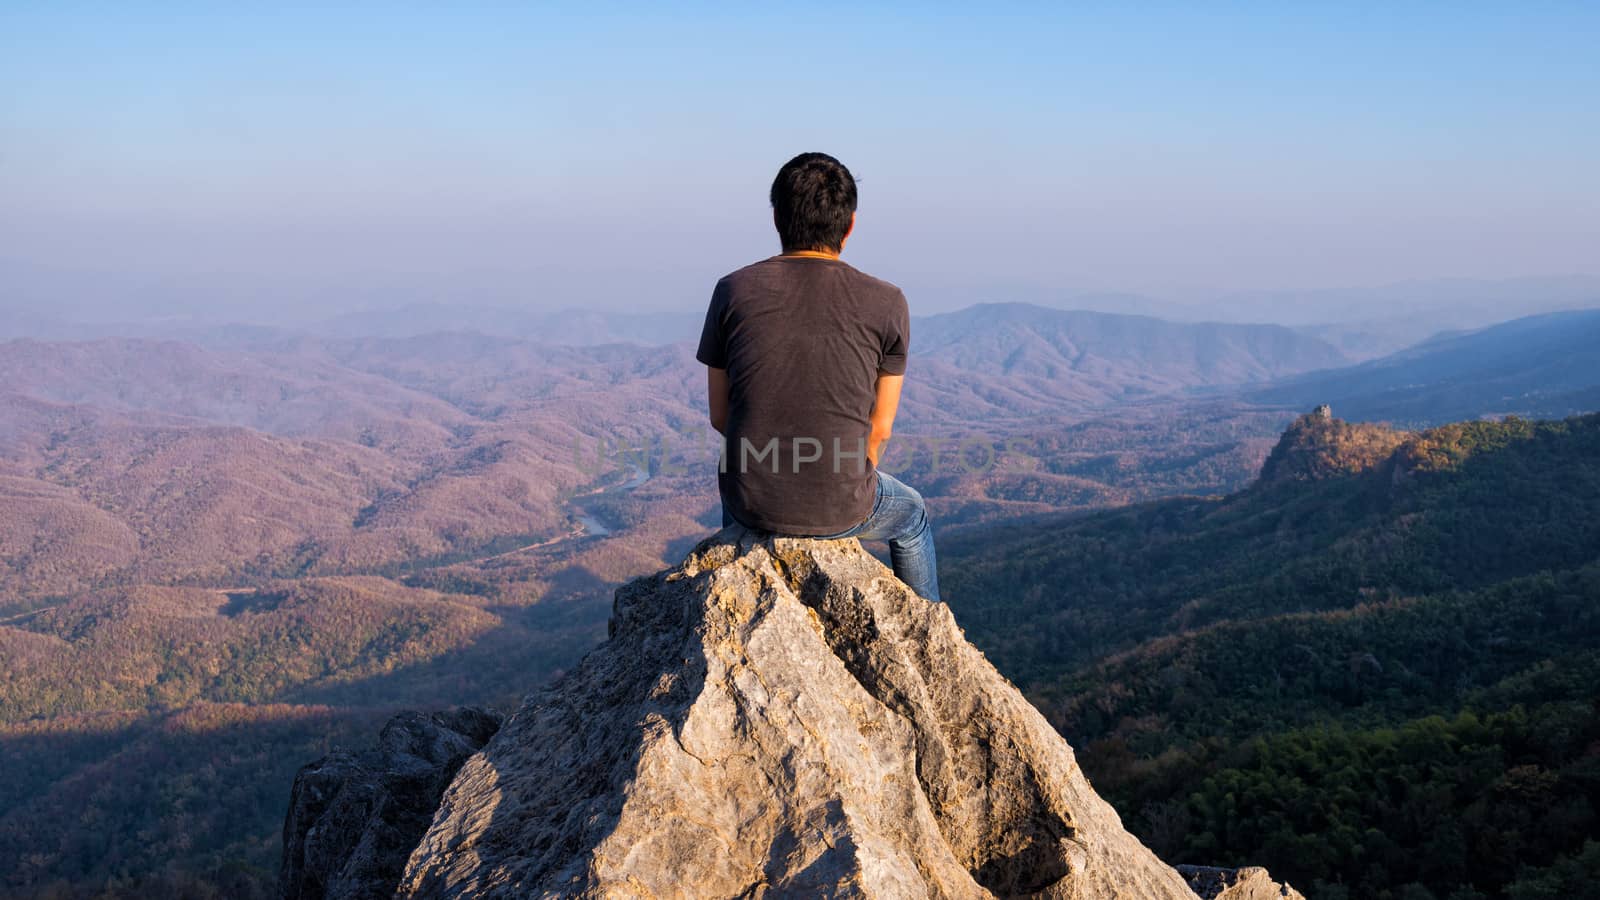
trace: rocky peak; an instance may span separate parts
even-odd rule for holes
[[[1194,900],[1198,889],[1124,830],[1114,810],[1094,793],[1065,741],[963,635],[948,607],[919,599],[855,542],[767,538],[732,527],[697,547],[680,566],[618,590],[609,639],[561,679],[531,695],[484,748],[459,768],[398,878],[398,897],[774,898],[780,897],[945,898],[1032,897],[1089,900]],[[1218,873],[1212,897],[1269,896],[1226,893],[1243,882]]]
[[[1324,404],[1295,420],[1285,431],[1267,458],[1260,473],[1260,484],[1271,484],[1287,481],[1310,481],[1365,472],[1383,463],[1408,438],[1408,433],[1376,424],[1347,422],[1333,417],[1330,406]]]

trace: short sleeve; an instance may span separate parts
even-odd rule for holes
[[[908,304],[902,292],[896,291],[890,313],[887,318],[882,337],[882,355],[879,367],[880,374],[895,375],[902,375],[906,373],[910,336],[910,328]]]
[[[728,290],[726,280],[718,282],[713,292],[707,311],[696,356],[697,360],[710,368],[723,369],[727,368],[727,354],[725,324]]]

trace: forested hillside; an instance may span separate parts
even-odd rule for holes
[[[1470,422],[1407,435],[1312,414],[1291,425],[1254,487],[1225,497],[1158,501],[1071,520],[1038,523],[948,547],[947,591],[959,619],[1005,671],[1013,675],[1082,752],[1083,765],[1139,832],[1169,859],[1255,860],[1323,898],[1577,897],[1600,882],[1600,498],[1600,414],[1549,422]]]

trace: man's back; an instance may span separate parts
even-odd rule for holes
[[[726,370],[729,383],[726,458],[719,480],[722,495],[735,519],[751,527],[788,534],[823,535],[840,532],[865,519],[873,510],[876,478],[866,450],[878,377],[905,373],[909,333],[908,309],[903,293],[894,285],[867,275],[836,258],[785,254],[750,265],[723,278],[714,291],[696,358],[711,368]]]

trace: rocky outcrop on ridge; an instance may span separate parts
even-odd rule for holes
[[[1249,867],[1235,869],[1201,866],[1181,865],[1176,868],[1202,900],[1305,900],[1304,896],[1290,887],[1273,881],[1265,868]]]
[[[415,898],[923,898],[1037,897],[1082,900],[1194,900],[1198,891],[1123,828],[1115,811],[1091,789],[1066,742],[963,635],[947,607],[917,597],[854,541],[811,541],[756,535],[735,527],[701,544],[676,568],[618,590],[609,640],[565,676],[531,696],[485,747],[460,768],[406,864],[395,894]],[[1230,881],[1213,897],[1255,900]]]
[[[1347,422],[1333,417],[1330,406],[1320,405],[1311,413],[1300,416],[1287,428],[1263,464],[1258,483],[1271,484],[1287,481],[1313,481],[1367,471],[1384,463],[1410,437],[1410,433],[1375,424]]]

